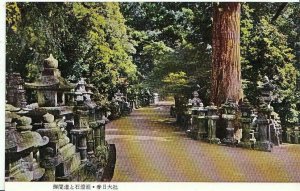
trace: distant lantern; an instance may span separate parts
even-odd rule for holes
[[[297,62],[296,64],[299,68],[300,66],[300,42],[296,42],[295,45],[296,58]]]
[[[300,90],[300,78],[297,78],[296,83],[296,87],[299,92]]]

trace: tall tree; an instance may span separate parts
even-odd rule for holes
[[[213,51],[212,58],[212,91],[211,100],[217,105],[219,105],[229,98],[238,101],[241,97],[241,76],[240,53],[240,12],[241,8],[240,3],[220,3],[214,5],[213,18],[213,32],[212,47]]]

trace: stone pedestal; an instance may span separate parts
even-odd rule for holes
[[[211,106],[206,107],[207,111],[208,127],[208,141],[213,144],[218,144],[220,143],[220,139],[216,137],[216,124],[219,117],[217,114],[217,107],[213,105],[209,105]]]
[[[269,121],[265,116],[261,115],[259,115],[257,121],[259,137],[259,140],[257,141],[255,146],[257,150],[267,151],[271,152],[273,145],[270,140],[270,130]]]
[[[240,112],[241,116],[240,120],[242,128],[242,135],[241,140],[238,144],[239,146],[248,148],[252,148],[254,146],[254,142],[257,140],[254,141],[254,130],[252,130],[251,126],[253,115],[252,109],[251,109],[249,101],[245,98],[239,107]]]
[[[237,105],[234,100],[228,98],[224,104],[222,104],[222,110],[223,112],[222,117],[226,122],[226,136],[222,141],[222,143],[229,145],[234,145],[236,141],[235,142],[234,131],[234,122],[236,119]]]
[[[94,154],[94,131],[93,133],[92,129],[88,132],[87,139],[87,150],[88,156],[93,156]]]
[[[252,148],[254,143],[256,140],[254,142],[255,137],[254,136],[254,130],[251,129],[251,125],[252,119],[247,117],[243,117],[241,118],[242,128],[242,137],[241,142],[237,143],[239,144],[239,146],[247,148]]]
[[[48,152],[41,162],[42,167],[45,168],[45,173],[43,179],[43,181],[55,182],[55,176],[56,178],[55,172],[55,168],[57,164],[57,159],[55,157],[51,156],[53,153],[53,152],[49,147]]]
[[[255,134],[255,130],[251,129],[253,130],[250,130],[250,140],[249,138],[251,145],[255,145],[256,141]]]
[[[202,140],[207,139],[208,133],[208,121],[206,117],[207,109],[206,109],[202,107],[200,107],[198,117],[196,118],[198,127],[198,139]]]
[[[299,144],[300,142],[300,134],[299,127],[295,127],[292,134],[291,135],[291,143],[295,144]]]
[[[46,175],[44,178],[45,181],[54,181],[56,178],[68,176],[79,167],[80,159],[76,163],[76,148],[74,144],[70,143],[70,139],[67,136],[67,132],[63,129],[67,125],[63,122],[59,121],[57,125],[54,121],[54,116],[50,114],[44,114],[44,119],[43,128],[36,130],[44,135],[48,136],[50,140],[49,144],[44,149],[40,149],[41,162],[46,170]]]
[[[97,139],[97,146],[96,147],[100,145],[103,145],[101,146],[105,145],[105,122],[104,120],[100,120],[99,122],[98,120],[98,125],[99,123],[97,130],[98,134],[97,132],[97,137],[95,135],[95,139],[96,137]]]
[[[75,146],[76,144],[76,149],[80,154],[81,162],[83,162],[87,161],[88,140],[88,135],[92,130],[93,129],[89,128],[88,117],[88,111],[81,110],[80,108],[76,108],[78,109],[73,113],[75,114],[74,117],[75,129],[72,129],[70,133],[72,137],[72,141]],[[89,148],[89,151],[91,151],[91,148]]]
[[[81,162],[83,162],[87,161],[87,137],[89,130],[90,129],[73,129],[72,131],[71,129],[72,141],[75,146],[76,144],[76,148],[80,155]]]
[[[280,139],[279,134],[280,134],[279,130],[276,126],[275,122],[272,118],[271,121],[270,128],[270,132],[271,142],[272,142],[274,146],[279,146],[280,144]]]
[[[27,104],[25,94],[24,84],[25,84],[23,79],[21,77],[20,73],[9,73],[7,77],[6,87],[7,93],[7,103],[12,104],[17,107],[24,108],[25,108]]]
[[[284,141],[287,143],[291,143],[292,141],[291,140],[291,136],[292,132],[291,128],[287,128],[284,135],[286,135],[284,137]]]
[[[223,114],[222,113],[222,118],[226,120],[227,121],[226,132],[226,138],[223,139],[222,142],[229,145],[233,145],[235,143],[234,134],[234,129],[233,122],[235,119],[235,115]]]
[[[187,111],[185,111],[183,115],[183,119],[181,120],[183,120],[183,124],[180,126],[185,130],[191,130],[192,114],[191,108],[188,108]],[[176,118],[176,113],[174,110],[174,114]]]
[[[199,107],[193,107],[190,109],[191,113],[190,126],[188,130],[187,131],[188,136],[192,138],[196,139],[200,138],[198,136],[199,126],[198,117],[199,111],[198,113]],[[180,121],[182,124],[182,114],[180,117]],[[179,117],[177,114],[177,118]]]

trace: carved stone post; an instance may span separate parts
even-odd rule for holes
[[[88,119],[88,111],[78,110],[74,112],[74,117],[75,129],[72,129],[71,132],[73,144],[76,145],[76,150],[79,151],[80,155],[81,161],[84,162],[87,160],[87,139],[88,133],[92,130],[89,128]]]
[[[252,110],[249,103],[247,99],[244,99],[244,100],[241,106],[240,105],[241,119],[240,119],[242,126],[242,138],[240,144],[239,142],[239,146],[245,147],[247,148],[251,148],[253,143],[254,142],[250,140],[252,139],[251,130],[252,130],[251,127],[252,117],[251,119]]]
[[[236,118],[236,111],[237,107],[233,100],[230,99],[226,101],[225,104],[222,105],[222,108],[224,112],[221,117],[227,121],[226,130],[226,138],[223,139],[222,142],[229,145],[233,145],[235,143],[234,134],[234,128],[233,123]]]
[[[45,170],[45,173],[43,177],[43,181],[55,182],[56,172],[56,168],[58,161],[57,163],[57,158],[55,158],[55,156],[53,148],[49,147],[45,148],[43,148],[44,153],[43,151],[44,156],[42,156],[41,165]]]
[[[59,145],[59,137],[60,139],[59,133],[60,129],[58,128],[57,127],[55,122],[54,121],[54,116],[48,113],[43,116],[44,119],[43,128],[36,130],[42,135],[44,135],[49,137],[49,143],[43,148],[39,148],[41,165],[45,170],[45,174],[42,181],[46,181],[53,182],[55,181],[56,173],[56,166],[62,161],[61,157],[58,153]]]
[[[217,114],[217,106],[213,105],[215,104],[211,102],[210,104],[211,105],[206,107],[207,111],[208,127],[208,141],[213,144],[218,144],[220,143],[220,139],[216,137],[216,123],[219,118],[219,116]]]
[[[208,110],[203,107],[200,107],[198,111],[198,116],[195,118],[194,118],[197,125],[198,132],[197,133],[197,138],[198,140],[202,140],[207,138],[207,133],[208,127],[206,115],[207,111]]]
[[[300,127],[296,126],[293,131],[293,135],[292,133],[293,138],[292,143],[297,144],[299,144],[300,142],[299,138],[300,140],[300,133],[299,128]]]
[[[287,143],[292,143],[291,138],[292,131],[291,128],[287,128],[285,132],[284,142],[285,141]]]
[[[19,73],[9,73],[7,77],[7,83],[6,87],[7,91],[7,103],[12,104],[17,107],[24,108],[25,108],[27,104],[25,96],[24,81]]]
[[[281,126],[278,122],[276,115],[276,114],[274,111],[271,115],[270,124],[271,122],[270,127],[270,131],[271,141],[275,146],[279,146],[281,143]]]
[[[197,91],[194,91],[193,94],[193,99],[189,100],[189,105],[191,105],[192,106],[191,111],[191,125],[189,129],[187,131],[188,135],[192,136],[192,138],[197,139],[202,139],[206,137],[207,133],[207,120],[205,116],[207,111],[203,106],[203,104],[201,100]]]
[[[94,125],[92,127],[94,131],[95,148],[96,148],[101,145],[104,145],[105,143],[105,120],[98,120],[97,122],[93,123]]]
[[[89,156],[93,156],[94,154],[94,137],[93,133],[94,133],[91,129],[88,133],[87,140],[87,152]]]
[[[257,123],[258,127],[259,139],[256,144],[256,146],[258,150],[267,151],[271,151],[272,149],[272,144],[270,140],[270,130],[269,121],[266,116],[260,113],[258,115]]]

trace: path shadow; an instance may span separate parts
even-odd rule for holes
[[[115,144],[109,144],[109,152],[108,163],[104,170],[104,171],[101,181],[111,181],[113,177],[115,168],[116,160],[116,148]]]

